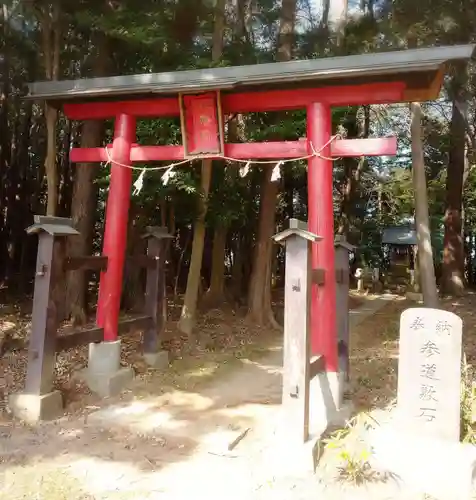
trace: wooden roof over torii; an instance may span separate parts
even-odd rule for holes
[[[192,116],[197,108],[214,107],[219,121],[226,114],[304,109],[313,102],[320,102],[330,106],[373,104],[429,100],[438,97],[448,64],[472,58],[474,45],[462,45],[386,52],[349,56],[230,67],[74,80],[37,82],[29,84],[28,98],[46,100],[50,105],[61,108],[70,119],[80,120],[113,118],[122,113],[141,118],[182,116],[183,146],[134,146],[131,151],[131,162],[142,162],[204,157],[265,158],[292,158],[306,155],[308,147],[305,141],[273,143],[226,144],[221,136],[221,144],[199,148],[193,142],[197,137],[187,131],[187,115]],[[396,153],[396,138],[337,140],[331,143],[332,156],[389,155]],[[73,149],[69,158],[74,162],[96,162],[110,160],[105,148]],[[193,94],[203,94],[202,102],[188,98]],[[217,123],[218,135],[223,135],[223,123]],[[217,95],[205,98],[206,91]]]
[[[30,83],[28,97],[46,100],[54,105],[64,105],[67,113],[67,102],[82,102],[120,100],[125,98],[144,99],[154,97],[174,97],[181,93],[202,92],[208,90],[220,90],[223,97],[223,112],[234,112],[270,111],[274,109],[273,96],[269,91],[281,91],[301,89],[322,89],[339,86],[343,87],[376,84],[384,84],[389,89],[402,88],[401,102],[432,100],[438,97],[446,67],[449,63],[471,59],[475,45],[458,45],[385,52],[357,55],[240,66],[98,78]],[[268,99],[257,108],[255,99],[247,103],[248,92],[268,92]],[[160,114],[178,114],[179,109],[171,104],[162,107]],[[380,86],[374,97],[375,101],[391,101]],[[294,109],[300,98],[294,97],[287,105],[288,109]],[[159,110],[148,109],[148,117]],[[357,100],[354,104],[366,104]],[[325,99],[325,91],[320,97]],[[283,104],[277,106],[282,109]]]

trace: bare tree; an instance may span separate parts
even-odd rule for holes
[[[421,128],[421,119],[422,113],[420,103],[415,102],[410,105],[411,117],[411,132],[412,166],[415,207],[415,213],[418,248],[419,275],[423,294],[424,306],[438,308],[438,298],[431,240],[430,225],[424,158]]]

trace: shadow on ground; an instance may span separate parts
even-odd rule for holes
[[[168,476],[176,477],[173,467],[201,456],[210,459],[228,454],[228,446],[260,416],[280,403],[281,383],[280,371],[281,353],[277,350],[270,353],[275,361],[272,365],[249,359],[236,360],[233,370],[208,387],[201,387],[200,391],[164,388],[162,375],[155,373],[145,380],[136,380],[122,397],[103,401],[101,405],[86,408],[82,415],[71,415],[57,421],[32,428],[13,422],[0,428],[0,442],[1,458],[0,473],[9,487],[3,490],[9,499],[28,497],[30,491],[38,487],[38,472],[50,478],[50,486],[62,491],[65,487],[62,482],[75,478],[88,486],[86,493],[109,492],[131,487],[135,477],[144,485],[144,474],[153,477],[154,473],[168,469]],[[160,482],[149,489],[154,492],[161,487]],[[66,498],[82,498],[74,495],[70,492]],[[211,472],[202,471],[202,479]],[[61,496],[47,496],[53,500]]]
[[[216,488],[222,493],[226,490],[234,494],[254,483],[248,477],[250,470],[261,465],[237,457],[228,449],[231,441],[258,422],[269,422],[281,400],[281,349],[269,346],[280,344],[280,335],[275,333],[270,336],[256,337],[256,343],[240,345],[231,354],[221,351],[205,353],[200,351],[176,360],[172,368],[162,373],[138,370],[138,377],[121,397],[100,401],[91,395],[70,405],[68,414],[58,421],[31,428],[10,421],[0,425],[0,477],[7,487],[0,491],[0,499],[33,498],[33,492],[51,500],[101,498],[159,498],[165,493],[168,498],[182,498],[180,494],[186,491],[188,496]],[[407,304],[391,303],[383,310],[353,329],[351,350],[352,358],[353,399],[359,409],[366,409],[383,403],[395,394],[396,370],[396,343],[398,314]],[[141,356],[130,347],[127,351],[130,360]],[[179,493],[178,497],[170,496],[171,489]],[[215,328],[220,329],[220,321],[214,320]]]

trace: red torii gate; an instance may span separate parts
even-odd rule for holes
[[[186,144],[197,144],[192,156],[185,146],[141,146],[134,144],[136,129],[135,116],[144,116],[146,109],[153,108],[156,101],[140,101],[129,109],[129,113],[116,115],[116,123],[114,139],[110,153],[103,148],[72,148],[70,155],[71,162],[107,162],[112,160],[110,185],[107,206],[103,253],[108,257],[108,269],[101,274],[97,316],[97,324],[104,328],[105,340],[116,340],[122,277],[126,243],[128,212],[132,178],[132,169],[122,168],[120,164],[162,160],[179,161],[185,158],[206,157],[221,158],[220,151],[224,151],[224,156],[244,160],[275,158],[282,159],[301,157],[320,151],[317,155],[309,158],[308,182],[309,188],[309,230],[323,236],[323,241],[313,246],[312,259],[313,268],[323,269],[328,276],[334,276],[334,245],[332,161],[329,157],[372,155],[395,155],[397,146],[396,138],[338,140],[330,142],[332,134],[330,104],[315,104],[309,99],[305,104],[308,114],[308,131],[306,140],[275,142],[235,144],[219,144],[220,136],[218,114],[219,92],[187,96],[192,107],[196,99],[200,101],[200,116],[185,122]],[[312,334],[312,352],[324,354],[328,371],[337,372],[337,341],[335,307],[335,281],[329,278],[321,286],[314,285],[311,309]],[[364,102],[375,102],[375,94],[380,102],[402,99],[403,95],[403,86],[399,84],[385,88],[380,84],[370,88]],[[64,110],[68,118],[83,119],[94,109],[88,104],[66,104]],[[290,101],[278,93],[272,109],[285,109]],[[209,119],[208,126],[213,129],[202,139],[204,115]],[[229,113],[235,113],[237,108],[231,104]],[[251,94],[252,102],[260,98],[255,94]],[[366,94],[362,91],[358,99],[363,100]],[[317,332],[327,332],[323,336]]]
[[[455,46],[282,63],[159,74],[103,78],[65,82],[38,82],[30,85],[30,97],[46,99],[53,105],[62,106],[66,116],[73,120],[115,119],[115,132],[110,154],[105,148],[73,148],[70,155],[71,162],[106,162],[112,158],[110,185],[107,203],[103,254],[108,257],[108,267],[101,275],[97,319],[98,326],[104,327],[104,341],[116,341],[126,244],[126,237],[133,170],[119,166],[139,162],[227,157],[249,160],[255,158],[283,159],[314,155],[308,159],[308,230],[324,238],[312,246],[312,269],[322,269],[329,278],[320,285],[313,285],[311,308],[312,353],[324,355],[326,372],[336,373],[338,369],[337,352],[333,201],[333,169],[331,156],[393,155],[396,151],[396,138],[339,140],[331,141],[331,106],[374,104],[428,100],[437,98],[442,82],[445,66],[449,61],[470,59],[473,46]],[[293,110],[307,109],[307,138],[300,141],[229,144],[224,143],[224,116],[239,113]],[[181,117],[183,146],[140,146],[135,144],[136,118],[177,117]]]

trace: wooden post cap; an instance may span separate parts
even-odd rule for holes
[[[168,228],[164,226],[146,226],[146,232],[140,237],[143,239],[155,238],[156,239],[171,239],[175,237],[168,232]]]
[[[79,232],[73,227],[73,223],[71,218],[56,217],[50,216],[34,215],[34,224],[30,226],[26,229],[27,234],[36,234],[44,232],[54,236],[58,236],[79,235]]]
[[[283,243],[289,238],[294,236],[303,238],[307,240],[312,242],[316,242],[322,240],[322,237],[308,231],[308,226],[306,222],[295,219],[289,219],[289,228],[282,231],[278,233],[273,236],[273,240],[277,243]]]
[[[357,247],[348,243],[344,235],[337,235],[335,236],[334,245],[337,249],[338,248],[340,247],[345,249],[349,252],[354,252]]]

